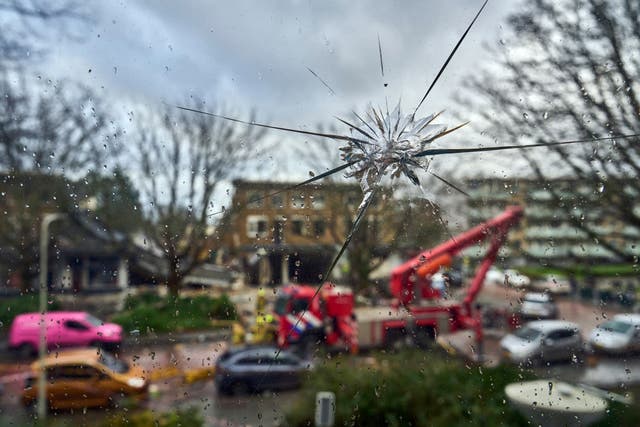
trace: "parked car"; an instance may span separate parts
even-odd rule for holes
[[[544,280],[533,282],[532,288],[540,292],[547,292],[554,295],[566,295],[570,294],[572,290],[569,282],[566,278],[562,278],[554,275],[549,275]]]
[[[521,288],[525,288],[530,286],[531,282],[530,278],[524,275],[513,269],[508,269],[510,270],[505,270],[504,275],[504,284],[510,286]]]
[[[612,319],[601,324],[594,328],[589,337],[589,345],[592,350],[608,353],[620,354],[640,350],[640,314],[620,314],[614,316]]]
[[[108,349],[113,349],[120,345],[122,338],[122,327],[116,324],[104,322],[85,312],[58,311],[60,312],[49,312],[45,314],[47,348],[87,346],[93,346]],[[15,317],[10,327],[8,344],[10,349],[18,351],[24,355],[32,355],[36,353],[39,344],[41,313],[25,313]]]
[[[140,400],[147,398],[148,384],[140,367],[133,367],[102,350],[94,349],[75,349],[61,351],[46,358],[44,364],[47,382],[47,398],[49,407],[56,409],[65,409],[95,407],[120,406],[124,399]],[[31,374],[26,380],[22,396],[22,403],[28,407],[36,404],[38,393],[38,377],[41,368],[40,361],[31,364]]]
[[[526,293],[523,298],[522,302],[519,309],[520,316],[524,319],[551,319],[556,318],[558,314],[558,310],[551,296],[547,293]]]
[[[513,333],[505,336],[500,343],[504,359],[516,363],[539,364],[537,363],[564,360],[572,360],[583,352],[583,344],[579,327],[575,323],[557,320],[531,321]]]
[[[504,272],[495,267],[491,267],[487,272],[485,276],[485,281],[489,283],[501,284],[504,283],[504,279],[505,277]]]
[[[306,362],[289,351],[279,351],[276,347],[269,346],[267,347],[247,347],[230,350],[221,355],[217,362],[215,372],[215,382],[217,390],[224,394],[242,394],[260,392],[264,390],[289,389],[300,386],[302,373],[310,367],[310,362]]]

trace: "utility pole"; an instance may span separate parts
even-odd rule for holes
[[[39,360],[40,366],[38,380],[38,392],[37,411],[39,423],[44,426],[47,414],[46,387],[46,375],[44,363],[46,356],[46,317],[48,294],[48,257],[49,235],[49,227],[52,222],[64,218],[66,215],[59,213],[45,213],[42,218],[40,234],[40,276],[39,301],[40,323],[39,346]]]

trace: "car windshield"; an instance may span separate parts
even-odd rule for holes
[[[99,359],[100,363],[102,364],[110,370],[117,373],[125,373],[129,371],[129,365],[125,362],[115,357],[111,353],[102,352]]]
[[[283,294],[279,294],[275,302],[274,307],[274,312],[279,315],[283,315],[286,314],[290,297],[287,295]]]
[[[543,304],[549,302],[548,300],[538,297],[525,297],[523,300],[523,301],[528,303]]]
[[[524,327],[517,330],[513,333],[513,335],[523,340],[530,341],[536,340],[541,335],[541,331],[538,330],[530,327]]]
[[[624,334],[628,332],[633,326],[632,324],[621,321],[616,320],[612,320],[599,325],[599,328],[607,331],[617,333]]]
[[[85,318],[86,321],[92,325],[97,327],[100,326],[104,325],[104,322],[101,320],[89,314],[87,314]]]

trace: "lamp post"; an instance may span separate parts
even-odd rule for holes
[[[49,233],[49,227],[51,223],[66,216],[60,213],[48,213],[43,215],[40,232],[40,278],[39,282],[40,286],[39,291],[40,332],[39,337],[39,359],[40,367],[38,379],[38,392],[37,411],[39,422],[44,425],[47,413],[46,396],[46,375],[44,363],[46,355],[46,315],[48,295],[48,255]]]

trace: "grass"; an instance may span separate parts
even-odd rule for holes
[[[204,425],[204,420],[197,407],[181,409],[180,408],[165,412],[156,412],[149,410],[126,412],[109,417],[106,422],[101,425],[107,427],[145,427],[149,426],[164,427],[178,427],[182,426],[187,427],[196,427]]]
[[[162,297],[152,293],[146,293],[129,297],[125,302],[125,310],[113,316],[112,321],[121,325],[127,333],[136,330],[141,334],[176,332],[211,329],[213,320],[236,320],[236,311],[235,307],[226,295],[216,298],[207,296],[183,297],[174,298],[169,296]]]
[[[640,266],[632,264],[602,264],[604,265],[587,266],[577,265],[565,267],[526,266],[517,269],[524,274],[533,278],[542,278],[551,274],[562,276],[567,276],[572,275],[579,279],[583,279],[589,276],[598,277],[627,276],[637,276],[640,272]]]

